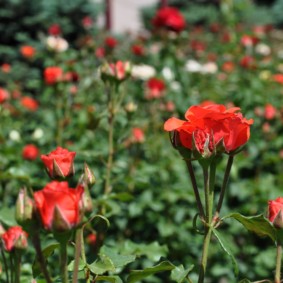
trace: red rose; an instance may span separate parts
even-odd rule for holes
[[[54,24],[49,27],[48,32],[50,35],[57,36],[61,34],[61,29],[59,25],[58,24]]]
[[[6,63],[5,63],[1,65],[1,68],[2,72],[7,73],[9,73],[11,70],[11,65]]]
[[[38,106],[38,102],[34,99],[30,97],[26,96],[25,96],[21,98],[21,105],[27,109],[31,111],[35,111],[37,110],[39,105]]]
[[[270,200],[268,203],[268,207],[269,213],[268,217],[271,223],[272,222],[276,228],[283,228],[283,197],[279,197],[275,200]]]
[[[133,128],[132,131],[132,142],[135,143],[143,143],[145,140],[145,136],[143,130],[140,128]]]
[[[256,68],[255,59],[252,57],[247,55],[241,58],[243,59],[240,60],[240,64],[243,68],[250,69],[254,69]]]
[[[95,233],[91,233],[93,234],[89,234],[86,238],[86,241],[89,245],[94,246],[95,246],[97,239],[97,235]]]
[[[30,58],[34,57],[36,50],[31,46],[22,46],[20,50],[21,53],[23,57]]]
[[[46,84],[52,85],[62,80],[63,76],[63,70],[59,67],[54,66],[52,67],[47,67],[44,71],[44,77]]]
[[[8,91],[3,88],[0,87],[0,104],[4,103],[9,97],[9,95]]]
[[[93,21],[91,17],[89,16],[85,16],[82,20],[82,24],[84,28],[88,29],[92,27],[93,25]]]
[[[95,52],[96,57],[99,58],[104,58],[105,56],[105,49],[102,47],[98,47]]]
[[[74,173],[74,160],[76,153],[77,152],[70,152],[66,149],[59,147],[58,146],[55,150],[46,155],[41,155],[41,159],[43,162],[49,175],[51,178],[58,177],[64,178]]]
[[[185,115],[186,121],[180,120],[173,117],[166,121],[163,128],[167,131],[173,131],[177,132],[182,146],[192,150],[193,148],[193,138],[198,151],[202,154],[212,153],[218,144],[222,142],[226,152],[228,153],[233,152],[248,141],[250,134],[250,125],[254,123],[252,119],[248,120],[243,117],[241,113],[237,112],[241,109],[236,107],[227,110],[224,105],[212,104],[203,107],[199,106],[193,106],[188,109]]]
[[[105,80],[109,79],[113,80],[114,79],[117,81],[122,81],[124,80],[130,75],[131,67],[130,63],[128,62],[117,61],[116,63],[112,63],[106,64],[101,67],[101,73],[102,79],[106,79]]]
[[[29,144],[27,145],[23,148],[22,155],[24,159],[29,160],[35,160],[38,156],[39,152],[38,148],[34,145],[33,144]]]
[[[41,190],[34,193],[35,205],[38,212],[39,212],[42,223],[45,229],[50,230],[69,230],[76,226],[80,223],[82,215],[81,216],[82,204],[82,196],[84,191],[82,185],[75,189],[69,188],[67,182],[52,181],[52,182],[48,184]]]
[[[116,39],[113,37],[107,37],[104,42],[105,46],[112,49],[116,47],[118,43]]]
[[[283,74],[276,74],[274,75],[273,76],[273,80],[278,83],[281,84],[283,84]]]
[[[241,44],[246,47],[251,46],[253,46],[257,44],[259,40],[257,37],[248,35],[243,35],[241,39]]]
[[[185,27],[186,23],[184,18],[180,12],[176,8],[170,7],[166,7],[159,9],[156,14],[152,20],[153,25],[158,28],[166,28],[173,31],[177,32],[181,32]]]
[[[163,96],[165,88],[165,84],[163,81],[163,80],[156,78],[152,78],[148,80],[146,84],[147,89],[146,94],[146,98],[151,99],[155,98],[159,98],[159,97]]]
[[[20,249],[26,248],[28,244],[27,241],[28,234],[24,231],[22,229],[20,226],[13,226],[5,232],[2,236],[2,238],[4,245],[5,250],[9,252],[14,248],[22,248]]]

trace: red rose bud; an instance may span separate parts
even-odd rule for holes
[[[22,56],[29,59],[34,57],[36,51],[35,48],[34,48],[31,46],[24,45],[26,46],[22,46],[20,49],[20,53],[21,51]]]
[[[86,241],[89,245],[94,246],[95,246],[97,239],[97,235],[95,233],[91,233],[93,234],[89,234],[86,238]]]
[[[16,219],[19,224],[23,225],[31,221],[32,220],[33,212],[33,203],[31,199],[27,194],[26,188],[24,188],[20,190],[16,204]]]
[[[26,96],[25,96],[21,98],[21,102],[20,100],[22,106],[26,109],[33,112],[37,110],[39,106],[38,102],[34,99],[30,97]]]
[[[66,149],[59,147],[58,146],[55,150],[46,155],[41,155],[41,158],[46,168],[48,174],[52,179],[57,177],[61,178],[65,178],[74,174],[74,160],[76,153],[77,152],[70,152]]]
[[[41,190],[34,193],[35,205],[37,210],[39,214],[44,228],[48,230],[60,231],[58,232],[69,230],[77,226],[81,222],[83,209],[82,206],[82,198],[84,191],[83,187],[79,186],[75,189],[68,187],[68,182],[63,182],[53,181],[48,184]]]
[[[0,87],[0,104],[3,104],[9,97],[9,92],[3,88]]]
[[[107,37],[104,42],[105,46],[111,49],[115,48],[117,46],[118,42],[114,37]]]
[[[220,153],[224,151],[229,154],[234,154],[249,140],[250,134],[250,127],[253,123],[252,119],[248,120],[243,117],[241,113],[239,113],[240,108],[235,107],[228,109],[223,105],[212,104],[205,106],[193,106],[188,109],[185,115],[186,121],[180,120],[174,117],[167,120],[164,125],[165,131],[173,131],[179,135],[174,134],[181,146],[193,151],[195,143],[195,149],[204,156],[208,156],[215,148],[218,153]],[[176,143],[175,138],[173,143]]]
[[[20,226],[13,226],[5,232],[2,236],[2,238],[4,245],[5,250],[9,252],[13,250],[14,248],[21,249],[25,249],[27,246],[28,245],[27,240],[28,235],[25,231],[24,232]]]
[[[58,24],[54,24],[49,27],[48,32],[50,35],[57,36],[61,34],[61,29],[59,25]]]
[[[282,213],[283,207],[283,197],[280,197],[272,201],[271,199],[268,203],[269,216],[268,214],[269,221],[273,223],[274,227],[281,229],[283,228],[283,211]]]

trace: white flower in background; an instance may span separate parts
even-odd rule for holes
[[[165,79],[169,81],[172,81],[174,78],[174,74],[171,69],[172,68],[166,67],[165,66],[162,70],[162,74]]]
[[[69,45],[67,41],[63,38],[56,36],[49,36],[48,38],[47,36],[46,44],[48,48],[54,51],[59,52],[63,52],[67,50]]]
[[[283,59],[283,50],[279,50],[277,54],[280,59]]]
[[[143,64],[144,65],[135,65],[132,67],[132,71],[131,73],[134,78],[143,79],[141,80],[146,80],[154,76],[155,76],[156,72],[154,68],[152,66]]]
[[[191,60],[188,60],[185,66],[185,70],[189,72],[195,73],[196,72],[201,72],[202,68],[202,65],[198,62],[195,60],[189,59]]]
[[[175,91],[179,91],[181,88],[181,86],[179,82],[175,81],[173,81],[170,85],[171,89]]]
[[[14,130],[12,130],[9,134],[9,136],[10,140],[15,141],[19,141],[21,139],[20,134],[18,131]]]
[[[217,72],[218,71],[218,67],[217,67],[216,63],[212,62],[209,62],[202,65],[201,73],[206,74],[213,74]]]
[[[270,55],[271,51],[271,48],[267,45],[263,43],[260,43],[256,45],[255,49],[256,53],[257,53],[264,56]]]
[[[39,139],[43,137],[44,133],[42,129],[41,128],[37,128],[37,130],[36,128],[32,135],[33,138],[35,139]]]

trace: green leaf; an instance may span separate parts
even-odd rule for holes
[[[46,259],[53,254],[54,250],[60,247],[60,244],[58,243],[51,243],[51,244],[44,248],[42,251],[44,258]],[[32,269],[33,277],[35,277],[35,278],[41,274],[41,270],[39,262],[37,257],[36,257],[33,263]]]
[[[103,246],[100,251],[100,255],[102,255],[108,257],[112,262],[115,267],[116,268],[123,267],[129,263],[133,262],[135,260],[136,256],[134,255],[125,255],[119,254],[114,251],[110,248],[111,247]]]
[[[94,274],[101,275],[109,271],[115,272],[115,267],[112,261],[108,257],[104,255],[100,255],[100,259],[97,260],[92,263],[93,264],[88,265],[88,267]]]
[[[78,271],[80,271],[84,270],[84,269],[86,265],[86,264],[81,258],[79,261]],[[69,263],[68,267],[68,271],[72,271],[74,270],[74,266],[75,260],[73,260]]]
[[[121,277],[115,276],[99,276],[94,280],[99,281],[104,281],[114,283],[123,283],[121,279],[119,278]]]
[[[118,193],[112,194],[109,196],[110,198],[119,200],[125,202],[131,201],[134,198],[133,195],[130,194],[126,192],[121,192],[123,193]]]
[[[184,269],[183,265],[179,265],[181,266],[176,266],[171,272],[171,279],[177,282],[178,283],[182,283],[189,273],[190,272],[193,270],[194,266],[195,265],[191,265],[188,269]]]
[[[117,268],[121,268],[130,263],[134,261],[136,257],[135,255],[123,255],[116,252],[116,251],[109,247],[105,246],[104,246],[100,249],[99,258],[97,260],[88,266],[90,270],[96,274],[101,275],[105,273],[106,272],[110,271],[114,272]]]
[[[127,283],[133,283],[141,280],[147,277],[155,274],[161,272],[165,271],[169,271],[175,268],[175,266],[171,263],[168,261],[164,261],[159,264],[155,266],[141,270],[135,270],[131,272],[127,279]]]
[[[219,243],[224,251],[227,253],[231,260],[232,261],[235,277],[237,277],[239,272],[238,265],[231,251],[230,245],[228,241],[220,234],[220,232],[215,229],[213,229],[213,232],[217,239],[218,239]]]
[[[246,229],[255,233],[259,236],[262,237],[269,236],[272,240],[272,241],[276,242],[277,237],[277,233],[276,229],[272,226],[268,219],[266,218],[262,215],[253,216],[249,217],[244,216],[238,213],[233,213],[229,215],[223,218],[223,219],[227,218],[231,218],[235,219],[241,223]]]
[[[0,211],[1,218],[1,222],[9,226],[13,226],[17,225],[17,223],[15,219],[15,210],[16,209],[12,208],[3,207]]]
[[[238,282],[239,283],[253,283],[251,281],[247,279],[244,279]]]

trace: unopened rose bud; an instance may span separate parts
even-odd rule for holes
[[[93,172],[92,171],[87,164],[88,163],[84,163],[84,181],[87,185],[88,186],[90,187],[94,185],[96,181],[96,179]]]
[[[88,214],[92,212],[93,210],[93,205],[91,195],[90,195],[88,187],[85,187],[84,190],[83,197],[82,195],[83,209],[84,213]]]
[[[25,249],[26,248],[28,244],[27,239],[28,235],[25,231],[24,232],[20,226],[14,226],[10,228],[2,235],[2,238],[4,245],[5,250],[9,252],[15,248],[21,249]]]
[[[26,188],[24,188],[20,190],[16,204],[16,219],[19,224],[23,225],[27,223],[32,220],[33,210],[33,204],[31,199],[27,194]]]
[[[281,229],[283,228],[283,212],[282,214],[283,206],[283,197],[280,197],[275,200],[272,200],[268,202],[268,204],[269,216],[268,214],[269,221],[273,223],[274,227]]]

